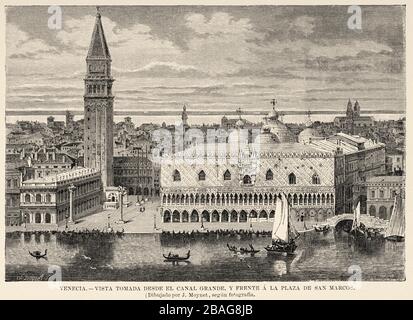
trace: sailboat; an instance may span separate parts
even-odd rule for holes
[[[394,200],[393,210],[391,216],[390,221],[385,233],[385,240],[395,241],[399,242],[404,241],[405,233],[405,223],[404,204],[401,196],[396,196]]]
[[[291,223],[290,218],[290,206],[286,197],[285,194],[282,194],[281,199],[277,198],[272,235],[272,244],[265,247],[268,253],[282,253],[293,254],[297,246],[295,241],[299,236],[299,234]]]
[[[354,215],[352,227],[350,233],[355,236],[358,237],[366,236],[365,235],[365,231],[362,225],[361,226],[360,217],[361,214],[360,209],[360,202],[358,202],[358,203],[355,210],[354,211]]]

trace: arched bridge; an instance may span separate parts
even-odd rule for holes
[[[360,216],[360,222],[366,226],[368,228],[386,228],[388,224],[388,221],[372,216],[365,214],[361,215]],[[336,227],[338,223],[345,221],[353,221],[354,215],[352,214],[339,214],[327,219],[325,223],[330,225],[330,227],[334,228]]]

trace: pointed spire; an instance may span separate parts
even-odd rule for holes
[[[90,58],[109,58],[110,60],[110,55],[103,29],[101,18],[100,8],[96,7],[97,10],[95,24],[89,49],[87,57]]]
[[[349,99],[348,101],[346,115],[348,117],[352,117],[353,113],[353,108],[351,100]]]

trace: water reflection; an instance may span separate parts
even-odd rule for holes
[[[392,243],[384,241],[375,241],[355,242],[345,233],[329,232],[327,235],[309,232],[302,235],[297,242],[298,248],[294,256],[268,255],[264,248],[272,240],[266,235],[203,235],[189,236],[181,235],[167,236],[159,234],[126,234],[121,237],[110,235],[99,237],[72,236],[68,237],[58,233],[36,233],[9,233],[6,238],[6,277],[8,281],[25,280],[33,279],[25,276],[46,274],[48,265],[58,265],[62,267],[63,280],[127,281],[285,281],[328,280],[348,280],[348,267],[357,264],[363,272],[363,280],[404,280],[404,243]],[[164,261],[162,254],[173,253],[183,255],[191,249],[190,262],[174,264]],[[260,251],[253,256],[246,254],[235,254],[228,250],[227,244],[238,247],[247,247],[251,244]],[[28,251],[38,250],[43,252],[48,248],[48,261],[41,259],[37,260],[30,256]]]

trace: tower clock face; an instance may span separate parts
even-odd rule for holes
[[[105,64],[97,64],[93,63],[95,64],[90,64],[89,67],[89,72],[94,73],[104,73],[105,71]]]

